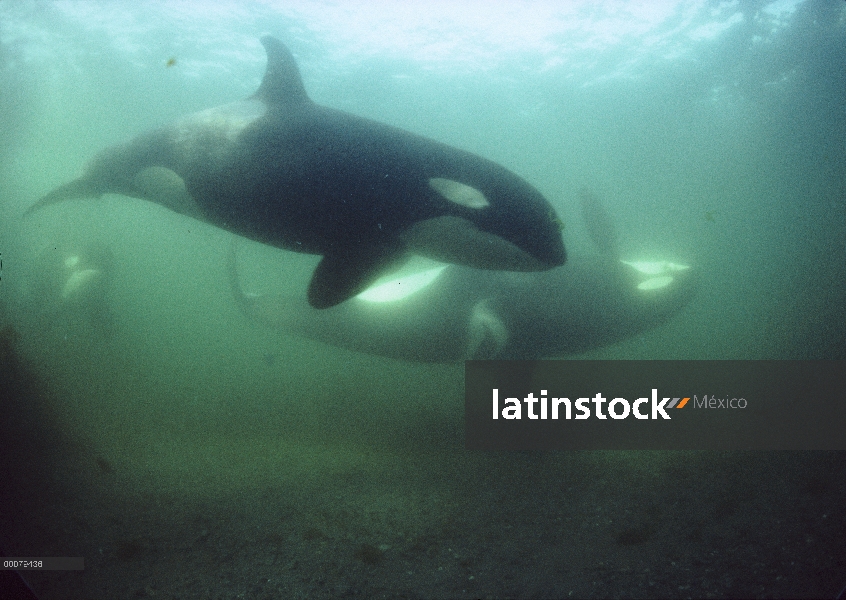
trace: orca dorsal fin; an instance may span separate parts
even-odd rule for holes
[[[267,104],[293,104],[306,102],[310,100],[305,90],[297,64],[289,49],[277,39],[271,36],[265,36],[260,39],[267,53],[267,67],[262,83],[253,96]]]

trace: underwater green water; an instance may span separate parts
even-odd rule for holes
[[[463,364],[417,364],[350,352],[269,329],[248,320],[234,303],[224,267],[231,234],[142,201],[115,195],[60,205],[23,219],[22,211],[50,189],[76,176],[97,151],[185,114],[245,97],[256,89],[265,67],[258,35],[270,31],[289,44],[299,61],[306,88],[316,102],[411,130],[495,160],[529,180],[552,202],[565,222],[564,240],[573,256],[593,251],[577,213],[576,191],[585,185],[600,195],[617,224],[623,257],[687,261],[702,271],[699,291],[694,301],[664,325],[628,340],[568,359],[844,359],[846,344],[846,173],[843,54],[844,9],[801,4],[783,26],[768,33],[761,11],[710,40],[672,33],[673,18],[652,30],[660,43],[632,33],[595,48],[586,34],[551,33],[535,45],[474,36],[447,19],[443,30],[412,26],[407,15],[369,31],[347,14],[246,5],[192,16],[157,5],[20,4],[0,6],[0,111],[4,122],[0,152],[0,322],[19,332],[18,352],[38,378],[44,410],[63,433],[77,480],[72,495],[129,499],[152,494],[193,502],[224,498],[248,511],[267,490],[303,510],[302,524],[331,539],[393,546],[455,528],[469,535],[483,522],[511,541],[514,554],[530,554],[535,543],[564,548],[562,540],[538,542],[536,525],[491,508],[506,497],[544,524],[547,503],[563,506],[577,498],[623,511],[626,485],[657,490],[658,506],[679,492],[674,472],[719,489],[706,456],[680,453],[593,453],[528,460],[524,456],[469,453],[463,449]],[[93,243],[109,247],[116,265],[108,297],[115,329],[104,337],[80,313],[36,310],[38,254],[49,248],[77,248]],[[258,291],[304,293],[316,259],[245,242],[239,254],[245,280]],[[800,486],[805,458],[788,457],[783,489]],[[831,495],[843,494],[839,459],[820,467],[820,478],[832,472]],[[427,598],[459,592],[445,583],[414,589]],[[638,534],[634,542],[607,560],[636,561]],[[761,459],[763,486],[771,485],[776,459]],[[579,541],[585,554],[600,560],[604,553],[586,537]],[[767,524],[730,511],[726,515],[765,530]],[[775,491],[769,501],[779,509],[794,500]],[[477,553],[502,540],[473,538]],[[755,478],[755,460],[746,456],[742,472]],[[79,541],[92,554],[103,539]],[[507,593],[509,588],[491,584],[488,594]],[[539,589],[528,586],[513,588],[513,596]],[[352,562],[368,564],[367,552]]]

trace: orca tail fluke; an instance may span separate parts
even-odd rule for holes
[[[100,193],[93,188],[90,181],[85,178],[79,178],[54,189],[31,206],[24,212],[24,216],[28,215],[43,208],[66,200],[90,197],[99,197]]]

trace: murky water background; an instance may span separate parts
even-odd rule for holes
[[[550,455],[474,454],[463,450],[463,365],[417,365],[344,351],[260,327],[244,318],[233,301],[224,269],[230,234],[141,201],[113,195],[60,205],[22,220],[22,211],[51,188],[78,175],[95,152],[180,116],[251,95],[265,70],[259,35],[273,33],[293,49],[310,96],[319,103],[403,127],[491,158],[525,177],[549,198],[566,222],[565,241],[573,255],[593,251],[576,209],[576,191],[586,185],[602,197],[617,223],[624,256],[681,259],[702,269],[697,299],[661,328],[582,357],[620,359],[843,359],[845,343],[846,190],[843,3],[704,4],[598,5],[435,3],[413,8],[403,4],[126,3],[51,2],[0,4],[0,323],[4,328],[5,477],[0,543],[7,554],[85,556],[85,572],[31,574],[41,598],[84,597],[380,597],[835,596],[844,580],[844,461],[840,454],[579,453]],[[103,336],[84,314],[40,308],[38,258],[47,248],[109,247],[116,267],[108,296],[114,329]],[[240,257],[245,280],[261,291],[305,290],[315,260],[245,242]]]

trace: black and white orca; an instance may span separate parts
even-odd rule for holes
[[[697,270],[689,265],[667,261],[613,261],[596,256],[587,258],[573,257],[565,267],[537,273],[515,273],[483,271],[455,265],[442,264],[407,276],[389,278],[337,307],[316,312],[299,296],[247,294],[235,276],[232,280],[239,306],[254,322],[277,329],[284,333],[312,339],[349,350],[415,362],[452,362],[473,359],[533,360],[577,353],[609,345],[656,327],[683,308],[696,295]],[[230,257],[230,274],[234,272]]]
[[[231,286],[240,307],[251,320],[284,332],[359,352],[416,362],[451,362],[472,359],[532,360],[577,353],[612,344],[658,326],[686,306],[697,293],[698,270],[686,264],[662,260],[620,260],[614,225],[596,196],[584,190],[581,194],[582,215],[598,252],[592,256],[571,258],[566,266],[535,273],[521,273],[482,271],[457,265],[435,264],[407,274],[385,278],[347,302],[325,311],[313,311],[301,297],[278,294],[247,294],[238,276],[234,243],[227,262]]]
[[[203,111],[104,151],[89,164],[83,176],[51,191],[26,212],[68,199],[115,193],[149,200],[259,242],[294,251],[323,255],[309,284],[308,301],[313,308],[328,308],[353,297],[413,253],[442,261],[482,269],[518,271],[541,271],[562,265],[566,259],[559,217],[541,193],[517,175],[490,160],[402,130],[314,103],[307,95],[292,53],[272,36],[262,40],[268,58],[266,74],[258,90],[245,100]],[[185,194],[150,193],[150,168],[179,176]]]

